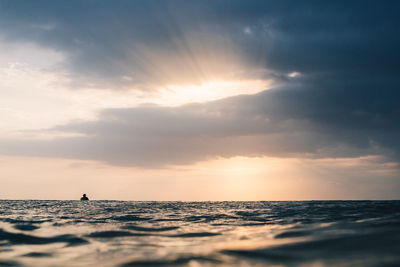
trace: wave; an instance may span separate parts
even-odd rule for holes
[[[318,201],[296,202],[128,202],[106,201],[91,201],[84,203],[77,201],[0,201],[0,266],[120,266],[206,266],[210,267],[233,266],[280,266],[284,267],[325,266],[340,266],[344,267],[357,266],[400,266],[400,201]]]
[[[86,236],[86,237],[99,238],[114,238],[119,237],[138,236],[149,236],[149,234],[143,233],[136,233],[125,231],[115,231],[112,230],[108,231],[100,231],[91,233],[87,235]]]
[[[183,238],[200,237],[205,237],[216,236],[221,235],[221,233],[205,232],[195,232],[193,233],[186,233],[171,235],[167,235],[170,237],[179,237]]]
[[[147,221],[151,220],[151,218],[145,217],[141,217],[134,215],[124,215],[122,216],[111,217],[107,218],[110,219],[118,221]]]
[[[198,264],[207,263],[218,264],[222,262],[219,260],[207,257],[191,256],[182,256],[172,259],[148,260],[136,260],[121,264],[120,267],[142,266],[171,266],[178,265],[180,266],[185,265],[185,266],[190,264],[188,263],[193,263],[197,262]]]
[[[19,233],[13,233],[5,231],[0,228],[0,241],[5,241],[13,245],[17,244],[19,245],[24,244],[31,245],[35,244],[39,245],[43,244],[60,243],[66,243],[70,246],[83,245],[89,242],[86,240],[70,234],[61,235],[52,237],[41,237]]]
[[[166,227],[158,227],[160,228],[154,227],[142,227],[134,225],[129,225],[121,227],[123,229],[133,230],[137,231],[146,232],[161,232],[175,230],[180,228],[176,226]]]
[[[281,264],[285,265],[300,264],[319,262],[326,262],[330,265],[339,265],[350,266],[355,265],[353,260],[356,259],[360,266],[382,266],[386,264],[400,264],[400,259],[393,256],[400,251],[400,235],[389,232],[377,233],[372,233],[343,235],[339,237],[335,236],[321,239],[314,239],[298,242],[292,242],[288,244],[258,249],[248,250],[222,250],[221,253],[233,256],[244,258],[257,259],[272,264]],[[343,262],[349,262],[349,265],[343,264]],[[298,238],[298,235],[293,236]]]
[[[26,231],[32,231],[38,229],[39,229],[39,227],[32,224],[16,224],[18,225],[14,225],[14,228],[19,230]]]
[[[40,258],[43,257],[50,257],[54,255],[52,253],[36,252],[32,252],[28,253],[21,256],[28,257]]]

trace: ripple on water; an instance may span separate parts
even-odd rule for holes
[[[17,224],[13,226],[15,227],[14,228],[19,230],[26,231],[32,231],[38,229],[39,227],[32,224]]]
[[[400,201],[319,201],[297,202],[130,202],[104,201],[91,201],[84,203],[77,201],[0,201],[0,266],[75,266],[81,264],[85,266],[183,266],[189,265],[215,267],[238,266],[279,266],[302,267],[311,265],[324,266],[368,266],[400,266]],[[76,259],[85,260],[84,265]]]
[[[28,257],[40,258],[43,257],[50,257],[54,254],[49,253],[39,252],[32,252],[28,253],[21,256]]]
[[[5,231],[0,228],[0,241],[5,241],[10,244],[27,245],[39,245],[55,243],[66,243],[70,246],[80,245],[88,243],[86,240],[70,234],[60,235],[52,237],[40,237],[32,235],[29,235],[21,233],[13,233]]]
[[[151,234],[143,233],[137,233],[126,231],[121,231],[112,230],[108,231],[100,231],[91,233],[85,236],[88,236],[86,237],[101,238],[114,238],[119,237],[138,236],[148,236]]]
[[[16,261],[0,260],[0,266],[23,266],[18,262]]]
[[[122,216],[110,217],[110,219],[118,221],[124,221],[128,222],[133,221],[148,221],[152,219],[147,217],[142,217],[134,215],[124,215]]]
[[[286,232],[285,232],[275,235],[275,238],[288,238],[301,237],[313,235],[311,231],[288,231]]]
[[[365,234],[356,234],[339,236],[335,236],[319,239],[313,239],[306,241],[296,242],[265,248],[249,250],[224,250],[220,253],[241,257],[265,261],[271,264],[296,265],[315,262],[319,261],[328,263],[328,265],[339,265],[340,261],[345,266],[350,266],[354,265],[354,260],[363,263],[359,266],[382,266],[388,264],[400,264],[400,258],[393,256],[400,250],[399,235],[395,235],[387,233],[367,233]]]
[[[187,266],[189,263],[196,262],[199,264],[207,264],[205,263],[217,264],[222,263],[222,262],[216,259],[210,258],[212,257],[190,256],[182,256],[175,258],[171,259],[149,260],[136,260],[121,264],[120,267],[141,266],[176,266],[174,265],[183,266]]]
[[[194,233],[186,233],[171,235],[168,236],[171,237],[179,237],[183,238],[200,237],[205,237],[216,236],[221,235],[221,233],[207,232],[196,232]]]
[[[176,226],[166,227],[142,227],[135,225],[126,225],[128,226],[123,226],[120,228],[125,229],[138,231],[145,232],[161,232],[175,230],[180,228]]]

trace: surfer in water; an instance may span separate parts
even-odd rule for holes
[[[83,196],[79,199],[82,201],[87,201],[90,199],[85,195],[87,194],[83,194]]]

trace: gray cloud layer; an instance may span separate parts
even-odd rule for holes
[[[87,122],[78,122],[56,127],[52,130],[85,134],[84,136],[46,141],[33,141],[9,140],[0,143],[2,152],[8,154],[86,159],[104,161],[112,164],[151,167],[156,167],[169,164],[187,164],[216,157],[247,156],[308,157],[352,157],[366,155],[379,155],[394,156],[398,150],[396,137],[399,132],[399,127],[388,122],[392,118],[355,110],[341,111],[348,114],[346,118],[327,120],[330,114],[311,114],[315,111],[297,105],[297,101],[287,102],[288,97],[283,92],[293,94],[299,88],[280,88],[249,96],[242,96],[201,104],[191,104],[175,108],[151,106],[128,109],[111,109],[103,111],[97,121]]]
[[[112,109],[103,111],[97,121],[74,123],[58,127],[54,130],[83,133],[87,136],[46,141],[33,141],[9,140],[0,142],[0,149],[5,154],[37,155],[99,160],[119,165],[152,166],[188,163],[217,156],[256,155],[318,157],[342,157],[379,154],[398,161],[400,154],[400,91],[398,78],[400,73],[400,22],[398,15],[400,5],[398,1],[379,3],[375,1],[310,1],[306,2],[290,1],[118,1],[109,2],[75,1],[62,2],[58,1],[13,2],[0,1],[0,25],[3,35],[10,40],[27,40],[62,51],[68,56],[68,68],[79,82],[102,83],[117,89],[125,86],[148,85],[156,81],[177,82],[200,81],[214,72],[222,73],[229,72],[249,76],[260,70],[283,77],[287,72],[298,71],[303,75],[291,81],[287,80],[281,87],[251,96],[241,96],[203,104],[192,104],[174,108],[152,106],[127,109]],[[230,57],[221,55],[225,49],[237,53],[241,64],[232,68],[228,67],[237,59],[228,60],[228,64],[207,66],[208,60],[213,59],[217,62]],[[121,80],[121,76],[131,76],[132,80]]]

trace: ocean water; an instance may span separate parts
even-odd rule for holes
[[[18,201],[0,200],[0,266],[400,266],[400,201],[317,201],[295,202],[166,202],[76,201]]]

